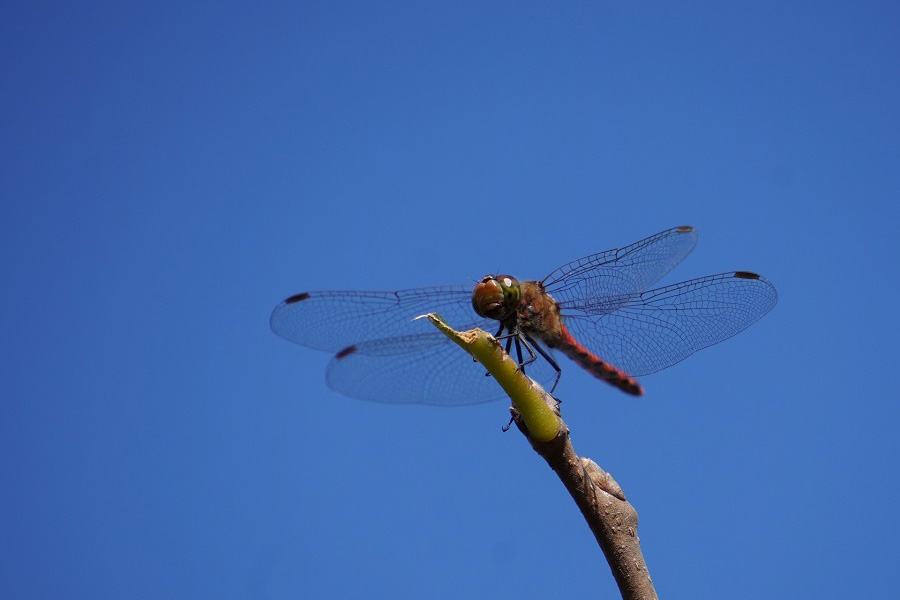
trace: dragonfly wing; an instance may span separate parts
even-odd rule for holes
[[[442,286],[390,292],[313,292],[298,294],[284,301],[274,309],[270,321],[273,331],[288,340],[303,345],[336,353],[328,367],[326,377],[330,388],[348,396],[385,403],[411,403],[441,405],[462,405],[492,401],[504,397],[503,391],[493,379],[485,376],[485,369],[426,320],[414,317],[431,312],[438,312],[456,330],[479,328],[494,334],[499,325],[496,321],[476,316],[471,306],[471,286]],[[543,382],[553,381],[554,371],[539,359],[527,367],[527,373]]]
[[[504,390],[490,377],[486,376],[485,368],[475,361],[457,345],[440,332],[435,331],[414,335],[372,340],[355,345],[348,353],[338,354],[329,364],[326,377],[329,385],[333,390],[351,397],[385,403],[402,403],[453,406],[482,403],[505,398]],[[526,373],[544,383],[552,382],[555,374],[546,362],[539,359],[526,368]],[[425,327],[434,327],[425,320]]]
[[[542,281],[546,289],[562,306],[568,304],[596,313],[610,313],[622,307],[635,295],[647,289],[683,260],[693,249],[697,242],[697,234],[691,226],[681,226],[664,231],[627,246],[588,256],[562,266]]]
[[[293,296],[276,306],[270,318],[270,326],[276,334],[295,343],[322,350],[338,352],[352,345],[369,340],[390,337],[396,339],[430,332],[433,327],[427,320],[412,320],[417,316],[432,312],[440,313],[446,322],[459,331],[479,327],[495,332],[495,321],[478,317],[473,311],[471,303],[472,287],[459,285],[412,289],[393,292],[377,292],[333,291],[304,293]]]
[[[650,374],[675,364],[697,351],[720,342],[738,333],[757,321],[774,307],[777,301],[777,294],[773,285],[764,277],[748,272],[732,272],[708,276],[612,300],[610,304],[621,303],[617,310],[609,313],[606,306],[593,311],[582,308],[571,313],[563,312],[567,326],[575,338],[603,359],[634,376]]]

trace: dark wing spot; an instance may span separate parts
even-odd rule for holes
[[[343,349],[336,354],[335,358],[340,359],[344,358],[353,353],[358,349],[354,344]]]
[[[300,293],[287,298],[283,303],[288,304],[294,303],[305,300],[309,298],[309,293]]]
[[[734,277],[738,278],[751,279],[759,279],[760,275],[750,272],[738,271],[734,273]]]
[[[677,231],[686,233],[691,232],[695,229],[691,226],[679,226],[678,228],[677,226]]]

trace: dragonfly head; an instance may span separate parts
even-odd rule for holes
[[[518,280],[508,275],[489,276],[484,277],[474,288],[472,296],[472,304],[476,313],[480,316],[501,321],[505,320],[517,310],[520,302],[521,292]]]

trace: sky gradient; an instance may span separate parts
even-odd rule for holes
[[[266,3],[84,3],[60,6],[8,1],[0,9],[0,184],[2,210],[0,469],[6,492],[0,496],[0,596],[7,598],[427,598],[618,597],[609,569],[566,491],[517,432],[500,433],[508,414],[502,402],[450,409],[372,404],[335,395],[323,382],[328,355],[287,343],[269,330],[269,314],[279,301],[296,292],[336,289],[381,290],[474,282],[488,272],[535,279],[580,256],[631,243],[670,226],[694,225],[699,246],[662,284],[735,269],[760,272],[776,284],[780,304],[751,329],[641,382],[648,393],[638,400],[599,383],[563,357],[560,396],[576,450],[614,474],[638,512],[643,550],[659,594],[667,599],[877,597],[896,587],[900,454],[896,369],[900,188],[899,8],[888,2],[627,3]]]

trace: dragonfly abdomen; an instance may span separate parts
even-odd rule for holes
[[[561,323],[561,338],[556,348],[594,376],[614,386],[627,393],[634,395],[643,395],[643,388],[634,378],[600,358],[579,343],[571,334],[565,326]]]

